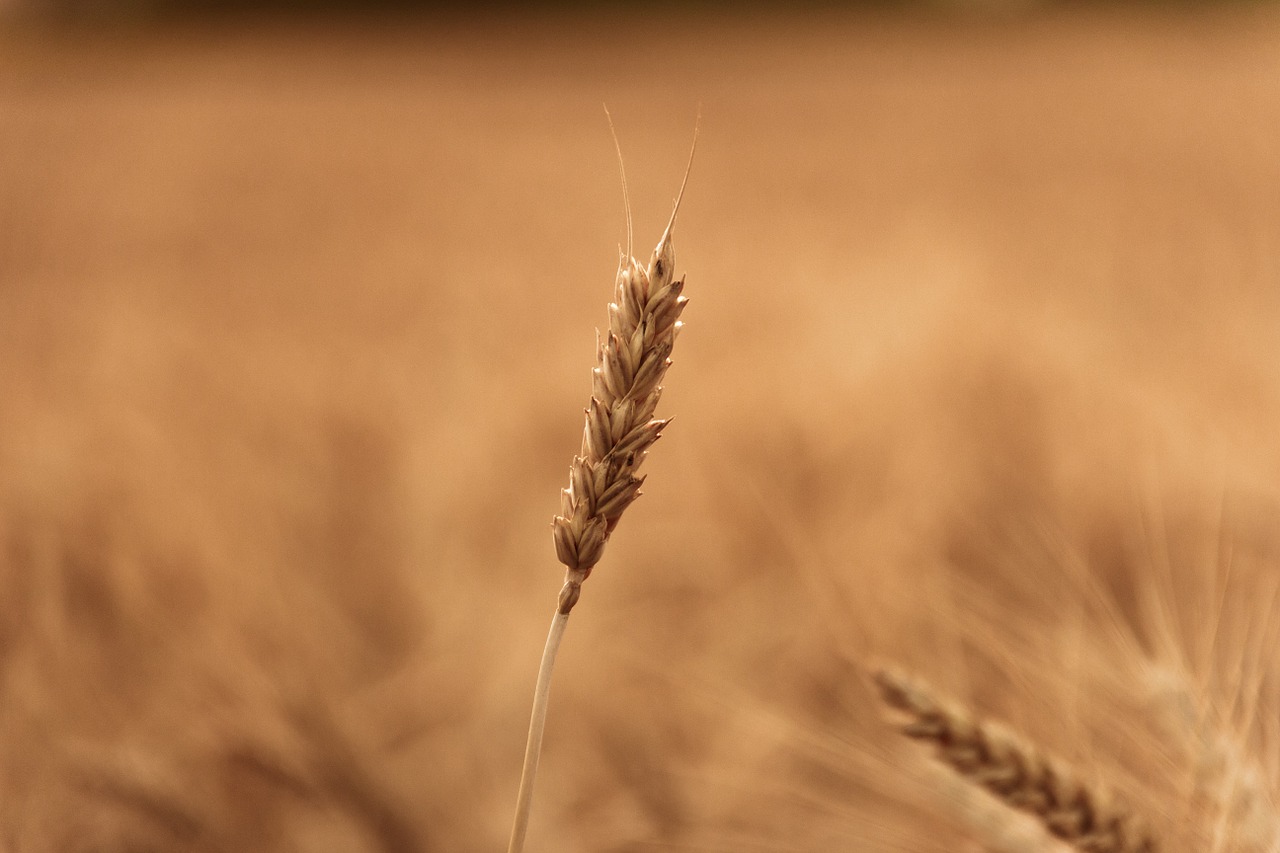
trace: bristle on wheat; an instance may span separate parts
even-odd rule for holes
[[[885,703],[907,717],[900,730],[908,737],[936,744],[938,759],[1009,806],[1035,815],[1050,833],[1077,849],[1091,853],[1158,853],[1158,846],[1129,809],[1103,792],[1081,783],[1063,764],[1044,756],[1029,745],[993,724],[978,721],[965,711],[938,698],[924,685],[892,670],[881,670],[874,675]]]

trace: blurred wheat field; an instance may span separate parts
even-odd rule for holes
[[[501,849],[509,826],[537,657],[562,576],[548,530],[579,437],[591,363],[625,229],[614,153],[601,105],[608,103],[623,143],[640,255],[656,241],[678,185],[700,102],[703,135],[674,243],[691,302],[659,415],[676,417],[646,466],[650,479],[587,587],[561,654],[528,848],[561,851],[1057,850],[1033,825],[970,791],[885,725],[864,664],[889,659],[1114,785],[1161,830],[1166,850],[1277,850],[1280,789],[1280,438],[1280,9],[1053,11],[990,21],[880,15],[566,19],[0,31],[0,851],[477,851]]]

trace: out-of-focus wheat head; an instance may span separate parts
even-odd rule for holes
[[[633,257],[625,256],[618,273],[614,300],[609,306],[608,332],[598,337],[597,361],[580,454],[571,462],[569,487],[562,491],[561,513],[552,521],[557,558],[568,568],[570,579],[559,608],[566,614],[577,600],[579,586],[599,560],[607,540],[626,508],[639,496],[644,477],[637,476],[638,468],[670,419],[654,419],[673,345],[681,326],[679,318],[688,300],[682,295],[684,278],[674,279],[673,215],[646,268]]]
[[[1112,799],[1108,792],[1082,782],[1076,773],[1000,727],[978,720],[958,705],[942,701],[922,683],[887,668],[874,675],[885,702],[908,717],[901,731],[910,738],[935,743],[939,760],[1012,807],[1035,814],[1049,832],[1079,850],[1094,853],[1154,853],[1159,847],[1128,807]]]
[[[902,733],[936,747],[936,762],[888,758],[891,777],[930,792],[929,808],[943,825],[952,816],[988,850],[1043,851],[1058,849],[1050,835],[1076,850],[1274,853],[1280,849],[1280,742],[1275,715],[1280,699],[1273,652],[1280,630],[1280,578],[1275,575],[1271,536],[1240,521],[1238,534],[1180,510],[1181,531],[1160,527],[1160,545],[1130,533],[1126,577],[1099,575],[1097,566],[1057,562],[1058,577],[1039,572],[1034,578],[1059,610],[1059,622],[1020,594],[990,592],[1008,579],[997,551],[986,551],[991,568],[972,584],[953,576],[951,590],[961,619],[942,631],[959,655],[943,669],[919,654],[913,665],[930,671],[930,680],[952,681],[966,697],[962,703],[943,698],[944,691],[890,667],[874,677],[883,702],[902,714]],[[1221,565],[1213,566],[1213,547],[1222,548]]]

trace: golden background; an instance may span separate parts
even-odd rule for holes
[[[994,841],[991,812],[884,725],[864,665],[892,660],[1071,760],[1100,770],[1172,834],[1209,831],[1181,810],[1157,717],[1180,701],[1223,728],[1256,764],[1263,815],[1231,819],[1240,850],[1253,820],[1277,838],[1276,638],[1280,555],[1280,9],[1228,7],[1033,8],[996,15],[892,11],[567,10],[536,16],[221,19],[154,26],[12,24],[0,30],[0,851],[477,851],[502,849],[510,825],[535,669],[562,576],[548,532],[580,433],[594,351],[626,227],[606,103],[621,142],[642,261],[667,221],[701,109],[701,135],[674,242],[690,303],[658,415],[676,417],[648,459],[646,495],[627,512],[571,619],[556,679],[528,849],[553,851],[1048,850],[1032,833]]]

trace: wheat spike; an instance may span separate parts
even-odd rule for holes
[[[673,214],[647,266],[642,267],[634,257],[624,257],[617,276],[614,299],[608,306],[608,331],[598,337],[596,360],[581,449],[570,466],[569,486],[561,492],[561,512],[552,523],[557,558],[569,569],[558,612],[567,614],[577,600],[580,586],[600,559],[606,542],[626,508],[639,496],[644,477],[636,475],[649,450],[670,420],[654,418],[675,340],[681,326],[679,318],[688,300],[683,295],[684,278],[674,278],[674,252],[671,233],[680,200],[678,196]]]
[[[881,670],[874,675],[885,702],[908,717],[900,730],[910,738],[934,743],[938,747],[937,759],[1010,806],[1035,815],[1050,833],[1077,849],[1091,853],[1157,853],[1159,847],[1128,808],[1106,794],[1083,783],[1061,763],[1043,755],[1020,739],[992,724],[978,721],[963,709],[939,699],[924,685],[892,670]]]

